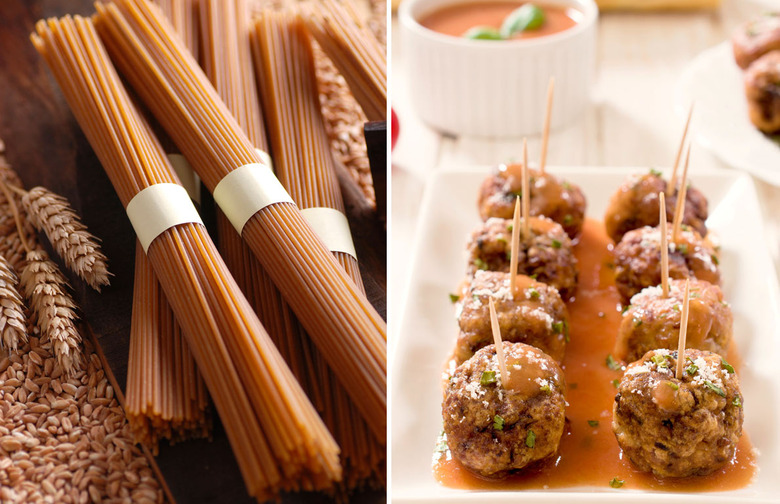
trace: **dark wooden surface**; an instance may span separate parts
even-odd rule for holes
[[[56,83],[28,39],[35,22],[43,18],[68,14],[90,15],[94,10],[91,0],[0,0],[0,137],[5,143],[7,160],[18,173],[26,187],[41,185],[67,197],[93,233],[101,239],[113,274],[111,286],[98,295],[74,277],[70,279],[85,322],[97,336],[120,386],[125,384],[130,324],[135,237],[118,198],[95,155],[71,113]],[[224,432],[216,420],[213,441],[192,441],[172,446],[162,443],[157,461],[177,501],[183,503],[250,502]],[[370,300],[384,316],[386,279],[386,239],[383,227],[356,187],[345,176],[340,176],[349,219],[356,236],[356,246]],[[328,502],[322,496],[302,494],[286,496],[284,502]],[[385,502],[384,493],[368,492],[357,496],[355,502]]]

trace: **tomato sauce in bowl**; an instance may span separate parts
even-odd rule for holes
[[[460,37],[470,29],[479,26],[488,26],[498,30],[507,16],[527,2],[493,0],[491,1],[457,3],[440,8],[422,17],[418,22],[423,26],[431,30],[442,34]],[[550,35],[564,31],[576,25],[583,16],[583,12],[571,7],[546,5],[542,3],[533,3],[544,10],[545,20],[539,28],[522,31],[513,35],[511,39],[524,39],[541,37]]]

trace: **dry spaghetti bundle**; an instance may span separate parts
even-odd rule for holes
[[[362,285],[357,261],[344,211],[342,196],[334,171],[318,97],[312,48],[300,18],[290,13],[265,11],[260,14],[254,35],[256,63],[264,110],[266,114],[277,176],[317,231],[356,283]],[[382,464],[386,447],[370,437],[370,430],[343,389],[332,374],[319,351],[305,337],[286,344],[276,343],[284,355],[285,347],[306,348],[311,360],[312,366],[305,366],[300,351],[285,355],[286,360],[302,362],[291,367],[306,369],[307,377],[299,377],[312,398],[322,397],[323,418],[341,447],[347,489],[365,484],[372,477],[384,472]]]
[[[156,453],[159,440],[166,438],[172,441],[209,436],[211,424],[207,414],[208,399],[206,388],[185,338],[147,257],[139,243],[136,248],[132,319],[128,365],[125,409],[135,440],[148,446]]]
[[[153,0],[172,25],[194,57],[198,59],[199,51],[199,33],[198,2],[201,0]]]
[[[37,24],[33,42],[50,67],[83,130],[101,161],[124,206],[134,206],[128,213],[187,339],[222,420],[249,492],[259,499],[271,498],[280,490],[303,488],[327,488],[340,477],[337,446],[270,340],[230,275],[194,211],[184,190],[180,187],[160,145],[152,135],[128,97],[89,19],[67,17]],[[171,201],[175,203],[167,209],[180,209],[179,223],[148,235],[148,225],[170,217],[169,212],[160,212],[148,220],[138,219],[134,205],[141,205],[143,212]]]
[[[236,226],[265,268],[348,391],[377,438],[384,439],[386,420],[386,326],[379,315],[317,237],[285,192],[277,190],[278,182],[259,166],[262,159],[191,56],[173,34],[171,28],[157,11],[141,0],[121,0],[98,6],[98,29],[116,63],[191,163],[211,192],[229,176],[231,190],[216,199],[223,208],[237,192],[235,182],[250,174],[257,190],[271,200]]]
[[[363,109],[368,119],[374,121],[386,121],[387,89],[386,58],[385,51],[371,31],[361,22],[349,0],[324,0],[317,8],[308,5],[306,18],[307,28],[346,80],[353,94]]]

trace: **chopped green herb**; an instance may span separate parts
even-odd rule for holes
[[[507,261],[511,261],[512,257],[511,256],[512,254],[511,247],[507,247],[505,251],[505,257]]]
[[[449,297],[450,301],[453,303],[457,302],[460,298],[460,295],[451,293],[450,292]]]
[[[493,426],[494,430],[499,430],[499,431],[503,430],[505,423],[504,419],[499,415],[495,415],[493,421]]]
[[[538,273],[533,273],[535,274],[530,275],[530,278],[534,280],[537,280],[538,278]]]
[[[562,244],[559,240],[555,239],[553,239],[552,242],[552,247],[555,249],[560,249],[562,245]]]
[[[599,426],[599,421],[597,420],[588,420],[587,422],[590,427],[594,427],[594,428]]]
[[[625,314],[628,310],[630,307],[630,305],[624,305],[621,310],[621,314]]]
[[[511,193],[517,198],[522,198],[522,190],[518,189],[519,190],[511,191]]]
[[[537,300],[540,298],[540,294],[538,290],[532,287],[528,289],[527,293],[530,299],[533,300]]]
[[[563,224],[565,225],[569,225],[573,223],[573,219],[572,215],[568,214],[566,214],[563,219]]]
[[[636,328],[640,327],[643,323],[644,322],[640,319],[634,318],[633,320],[633,324],[635,328]]]
[[[521,6],[510,13],[503,22],[499,32],[503,37],[508,39],[513,35],[528,30],[534,30],[539,28],[545,21],[545,13],[541,8],[531,3],[528,3]]]
[[[609,483],[610,487],[615,488],[620,488],[624,485],[625,481],[617,478],[618,477],[614,477]]]
[[[650,174],[656,177],[662,177],[662,172],[653,168],[650,169]]]
[[[528,448],[534,448],[535,444],[536,435],[535,434],[532,430],[529,430],[527,435],[526,438],[525,443]]]
[[[473,293],[472,298],[474,301],[479,302],[480,300],[480,299],[479,295],[475,294],[474,295]]]
[[[676,249],[684,255],[687,255],[688,253],[688,244],[683,244],[678,244]]]
[[[553,322],[552,324],[552,328],[555,333],[555,334],[559,334],[562,332],[563,328],[563,322],[559,321],[557,322]]]
[[[618,387],[620,382],[619,381],[618,379],[615,379],[611,382],[616,389]]]
[[[540,387],[540,391],[550,394],[552,392],[551,388],[549,384],[545,384]]]
[[[568,321],[564,319],[563,322],[563,332],[566,344],[570,342],[569,328]]]
[[[726,396],[725,392],[719,387],[714,384],[710,381],[709,380],[705,380],[705,385],[713,391],[722,397]]]
[[[689,299],[695,299],[700,297],[699,293],[697,292],[690,292],[689,295]]]
[[[496,238],[496,241],[499,243],[507,244],[508,243],[507,239],[502,236]]]
[[[563,181],[562,185],[564,189],[569,190],[571,189],[571,184],[567,181]]]
[[[711,260],[716,266],[719,265],[719,261],[718,257],[714,254],[713,254],[709,257],[711,257]]]
[[[487,270],[488,266],[486,262],[480,258],[476,258],[474,261],[475,267],[476,265],[478,269],[483,270]]]
[[[612,355],[610,354],[609,353],[606,359],[606,366],[610,369],[614,371],[618,371],[621,367],[620,363],[616,361]]]
[[[732,402],[732,404],[736,407],[742,407],[742,405],[741,400],[739,396],[736,396]]]
[[[735,370],[733,366],[728,363],[725,359],[721,358],[721,364],[724,369],[726,369],[729,374],[734,374]]]
[[[676,304],[672,306],[672,309],[675,311],[679,312],[680,310],[680,305],[678,304]]]
[[[679,385],[677,383],[670,381],[667,382],[672,389],[676,391],[677,390],[679,389]]]
[[[656,365],[657,367],[662,368],[666,368],[668,367],[668,363],[667,358],[669,356],[659,354],[655,354],[651,359]]]
[[[697,373],[699,367],[694,364],[692,362],[686,369],[686,373],[691,376]]]
[[[480,384],[484,386],[496,383],[496,371],[483,371],[480,380]]]
[[[513,230],[513,224],[509,224],[507,227],[508,232],[510,232],[510,234]]]

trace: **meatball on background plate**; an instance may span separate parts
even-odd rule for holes
[[[699,141],[727,164],[744,170],[775,185],[780,185],[780,146],[777,138],[765,135],[755,127],[750,120],[743,73],[735,62],[731,42],[726,41],[703,52],[690,63],[678,82],[674,107],[683,114],[694,101],[696,105],[695,134]],[[588,195],[590,201],[594,200]]]
[[[430,178],[421,209],[415,244],[408,257],[396,259],[413,262],[404,306],[395,310],[390,341],[390,413],[392,461],[390,467],[394,502],[402,504],[512,502],[647,502],[696,501],[697,495],[672,496],[658,490],[647,494],[632,488],[611,489],[606,480],[599,487],[558,489],[553,492],[526,490],[520,492],[468,491],[441,486],[432,472],[432,459],[442,427],[442,375],[459,331],[451,296],[462,280],[467,259],[464,245],[481,220],[475,208],[477,190],[492,166],[437,173]],[[760,452],[757,462],[760,468],[755,482],[748,488],[718,495],[719,502],[743,502],[748,498],[776,499],[780,492],[780,337],[780,299],[776,277],[761,230],[761,216],[751,178],[734,171],[699,172],[694,163],[689,177],[708,199],[710,216],[706,226],[720,238],[721,250],[722,291],[734,314],[733,339],[744,363],[737,369],[745,405],[743,431]],[[588,217],[602,223],[608,199],[630,173],[647,173],[649,166],[632,168],[548,168],[581,187],[589,200]],[[609,419],[602,419],[600,428],[609,429]],[[669,168],[661,168],[667,177]]]

